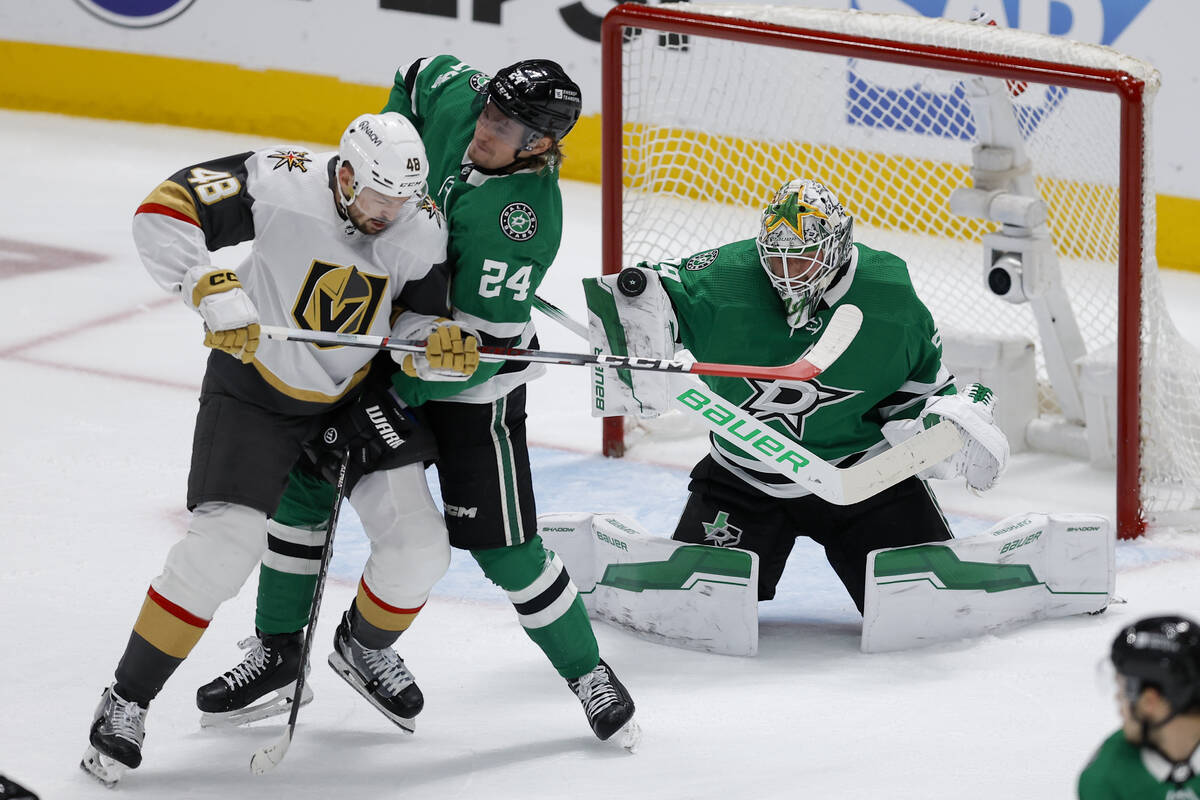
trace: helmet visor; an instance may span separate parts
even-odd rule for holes
[[[513,150],[529,150],[544,134],[508,116],[489,97],[484,103],[476,122],[475,139]]]

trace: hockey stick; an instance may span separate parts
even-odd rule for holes
[[[844,468],[839,468],[816,456],[789,437],[766,426],[698,381],[680,375],[672,377],[672,403],[684,413],[696,418],[707,428],[764,464],[831,503],[845,505],[862,501],[944,459],[961,447],[961,437],[953,424],[945,420],[904,442],[860,463]],[[547,312],[549,316],[585,338],[587,329],[555,307],[558,314]],[[841,344],[837,355],[849,345],[848,340]],[[824,335],[813,350],[823,345]],[[826,334],[843,335],[830,329]]]
[[[250,769],[253,774],[263,774],[278,765],[284,759],[294,735],[302,693],[306,680],[315,628],[321,603],[333,546],[333,541],[342,503],[346,494],[346,476],[350,455],[348,447],[343,453],[339,468],[334,499],[330,514],[328,528],[324,545],[302,650],[300,667],[291,701],[291,707],[286,730],[279,739],[259,749],[250,758]]]
[[[943,460],[962,446],[962,440],[956,426],[948,420],[943,420],[913,437],[871,458],[848,467],[840,468],[818,457],[791,438],[751,416],[698,381],[680,376],[671,376],[672,403],[726,441],[751,455],[759,462],[810,490],[814,494],[833,504],[847,505],[859,502]]]
[[[839,306],[826,326],[826,332],[806,356],[790,364],[771,367],[621,356],[606,354],[567,353],[539,350],[479,346],[478,350],[483,360],[532,362],[703,375],[797,381],[809,380],[824,370],[846,349],[857,333],[862,323],[862,313],[855,305]],[[425,352],[425,342],[420,340],[393,340],[389,337],[293,329],[267,325],[260,325],[261,334],[270,339],[410,352]]]
[[[571,317],[563,310],[539,296],[535,295],[534,300],[534,307],[586,341],[588,340],[588,328]]]

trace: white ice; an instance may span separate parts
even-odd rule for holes
[[[144,766],[128,774],[116,791],[128,797],[218,800],[269,795],[293,798],[846,798],[1060,798],[1073,796],[1073,780],[1093,749],[1117,724],[1110,690],[1094,681],[1096,666],[1120,626],[1149,612],[1198,612],[1200,540],[1178,533],[1118,545],[1118,595],[1128,601],[1102,615],[1046,622],[975,640],[886,655],[859,653],[860,618],[818,550],[800,541],[775,601],[761,605],[761,652],[754,658],[723,657],[663,647],[597,623],[602,653],[632,690],[645,736],[636,756],[593,740],[574,696],[522,632],[504,596],[460,553],[400,648],[428,698],[416,736],[406,738],[322,665],[340,610],[348,606],[367,549],[356,518],[345,514],[313,659],[314,702],[302,710],[295,741],[283,765],[264,777],[250,775],[249,756],[283,730],[274,720],[233,731],[198,728],[193,690],[240,659],[235,642],[253,631],[254,580],[226,607],[150,709]],[[205,357],[196,317],[153,285],[135,257],[128,230],[132,211],[158,180],[197,160],[273,144],[255,137],[0,111],[5,193],[0,221],[0,374],[3,378],[0,448],[0,581],[0,771],[52,800],[112,796],[77,768],[98,693],[110,680],[149,582],[187,521],[183,499],[196,397]],[[605,460],[598,455],[599,423],[587,416],[586,369],[556,367],[530,389],[530,430],[539,511],[620,511],[667,536],[686,497],[687,467],[700,451],[679,443],[641,452],[640,460]],[[1002,516],[1033,509],[1112,513],[1112,474],[1054,456],[1016,457],[1002,485],[981,499],[944,485],[938,491],[959,532],[976,531]],[[577,280],[598,270],[600,204],[597,186],[567,182],[564,245],[541,294],[578,317],[584,313]],[[1200,324],[1186,317],[1200,300],[1200,276],[1165,272],[1169,300],[1192,341],[1200,341]],[[26,244],[62,248],[60,268],[21,269]],[[549,321],[540,325],[547,349],[579,350],[581,343]],[[237,254],[221,253],[216,262],[235,265]]]

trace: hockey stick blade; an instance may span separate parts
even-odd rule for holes
[[[480,359],[487,361],[514,361],[592,367],[597,365],[609,368],[733,377],[801,381],[815,377],[843,352],[857,333],[862,321],[861,311],[856,306],[847,305],[837,308],[824,334],[807,356],[791,364],[779,366],[764,366],[715,363],[668,359],[657,359],[606,354],[568,353],[540,350],[478,346]],[[294,341],[405,352],[425,352],[425,342],[421,340],[395,340],[385,336],[302,330],[266,325],[260,325],[261,335],[273,340]]]
[[[259,749],[250,757],[250,771],[257,775],[264,774],[282,762],[290,746],[294,727],[289,726],[277,740]]]

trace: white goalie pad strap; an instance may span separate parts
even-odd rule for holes
[[[946,542],[872,551],[867,560],[862,651],[868,652],[890,651],[990,634],[1035,620],[1102,611],[1110,601],[1115,584],[1115,529],[1106,517],[1089,514],[1026,514],[1009,517],[982,534]]]
[[[155,591],[198,617],[210,620],[220,604],[236,595],[262,557],[266,546],[266,514],[242,505],[220,502],[205,502],[196,507],[184,538],[175,544],[169,552],[162,573],[150,582]]]
[[[758,555],[743,550],[682,543],[646,533],[634,520],[615,514],[540,514],[539,531],[547,546],[559,554],[575,580],[590,615],[657,643],[717,653],[748,656],[757,654],[758,636],[757,595]]]
[[[637,267],[646,277],[644,291],[632,297],[626,295],[617,287],[618,275],[609,275],[583,280],[588,309],[589,342],[592,352],[661,359],[674,357],[676,322],[670,301],[656,272]],[[651,371],[601,369],[592,379],[592,416],[635,415],[644,418],[657,416],[669,408],[668,375]]]
[[[322,550],[326,537],[326,526],[311,528],[287,526],[270,519],[267,525],[267,548],[262,561],[263,565],[279,572],[300,575],[314,575],[319,572]]]

